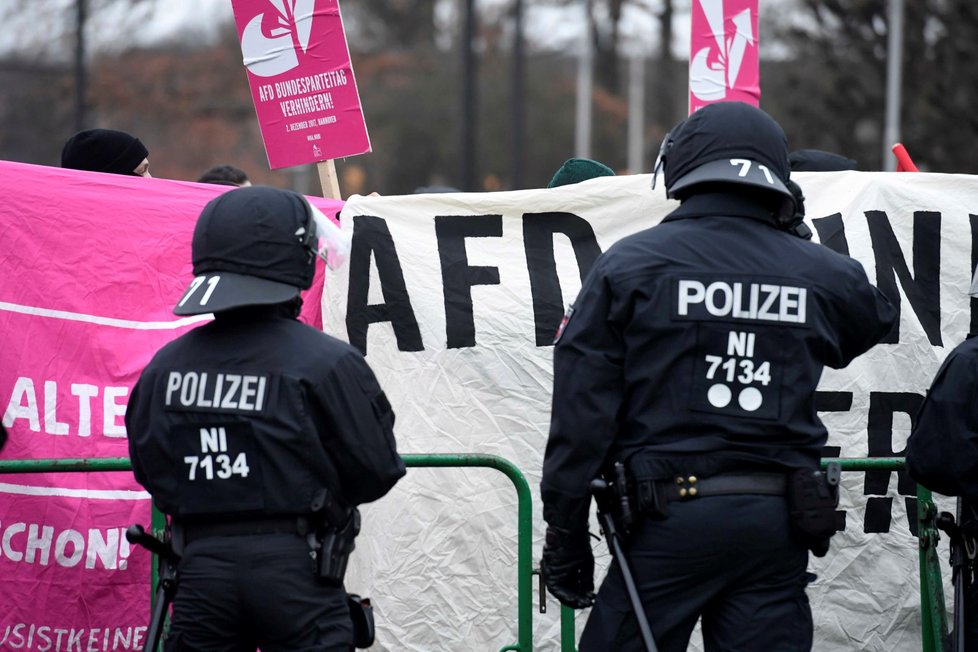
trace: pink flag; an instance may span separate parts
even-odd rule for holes
[[[207,201],[232,187],[69,170],[0,161],[0,334],[0,409],[10,438],[1,455],[4,459],[127,457],[128,449],[123,418],[129,393],[144,365],[163,344],[211,317],[177,318],[171,310],[192,277],[190,242],[196,218]],[[0,475],[0,650],[141,650],[148,618],[150,565],[147,551],[130,549],[123,532],[132,523],[150,524],[150,499],[128,472]],[[324,274],[321,268],[306,299],[305,321],[321,326],[320,299]],[[326,215],[336,216],[342,202],[310,197]]]
[[[245,66],[270,167],[274,169],[328,160],[370,151],[370,145],[353,71],[339,7],[338,0],[232,0]]]
[[[742,101],[758,107],[760,96],[758,42],[758,0],[693,0],[691,19],[691,42],[689,76],[689,102],[690,114],[705,105],[721,101]]]

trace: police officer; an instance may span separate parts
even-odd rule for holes
[[[828,543],[809,541],[809,530],[790,526],[788,493],[795,477],[815,480],[827,432],[815,413],[814,394],[824,365],[840,369],[880,340],[894,326],[895,310],[869,281],[860,263],[802,238],[798,225],[801,208],[786,185],[789,175],[787,143],[780,126],[763,111],[738,101],[704,106],[671,132],[661,152],[667,195],[682,202],[661,224],[618,241],[595,262],[561,328],[555,346],[552,418],[541,483],[546,535],[541,568],[550,591],[564,604],[577,609],[595,604],[578,645],[581,652],[644,650],[618,562],[614,560],[595,600],[593,592],[593,560],[588,531],[590,481],[619,463],[627,470],[628,486],[623,492],[636,516],[628,526],[623,546],[656,642],[661,652],[683,651],[700,616],[706,651],[810,650],[813,626],[805,589],[809,545]]]
[[[258,185],[231,190],[206,204],[197,222],[192,241],[194,279],[174,310],[179,315],[214,313],[214,319],[165,345],[145,368],[133,390],[125,417],[134,476],[152,495],[155,506],[172,518],[175,543],[182,541],[182,554],[167,651],[312,651],[352,650],[354,636],[341,575],[327,582],[320,577],[314,559],[323,525],[317,508],[327,504],[348,518],[333,525],[350,534],[356,506],[383,497],[406,472],[395,446],[392,409],[370,368],[357,349],[297,320],[303,290],[311,286],[317,254],[325,256],[325,217],[297,193]]]
[[[952,555],[952,561],[961,564],[954,572],[955,582],[961,581],[962,593],[956,593],[955,608],[956,622],[965,624],[964,629],[955,631],[955,636],[964,635],[965,649],[978,651],[978,586],[975,554],[978,538],[978,401],[978,338],[972,332],[966,340],[952,350],[938,371],[916,418],[907,444],[906,463],[909,475],[927,488],[945,495],[960,497],[957,524],[963,538],[953,542],[961,556]],[[969,292],[973,298],[978,297],[978,269]],[[964,651],[955,647],[956,652]]]

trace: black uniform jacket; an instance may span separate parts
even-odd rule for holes
[[[626,460],[637,476],[667,479],[682,469],[667,464],[657,469],[655,460],[695,459],[708,466],[689,469],[705,475],[725,469],[715,463],[732,461],[745,467],[816,467],[827,434],[814,409],[814,393],[824,365],[839,369],[880,340],[893,326],[897,312],[869,281],[859,262],[778,229],[770,212],[747,195],[710,193],[691,197],[657,226],[622,239],[600,256],[585,280],[555,345],[552,417],[541,485],[545,519],[552,525],[571,528],[586,526],[589,482],[611,461]]]
[[[978,338],[972,337],[956,347],[948,356],[939,370],[919,412],[907,445],[906,458],[907,469],[912,478],[930,489],[949,496],[962,496],[978,502]]]
[[[273,308],[222,316],[181,336],[160,350],[141,374],[129,400],[126,417],[130,453],[135,477],[152,495],[159,510],[177,517],[216,514],[282,515],[308,513],[314,494],[321,488],[327,488],[349,507],[381,498],[406,471],[396,449],[393,430],[394,413],[370,368],[356,349]]]

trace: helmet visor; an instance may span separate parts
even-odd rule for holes
[[[658,176],[662,170],[665,160],[666,155],[670,147],[674,129],[671,131],[666,133],[662,141],[657,155],[654,164],[652,172],[651,187],[654,191],[656,187],[656,181]]]
[[[324,261],[331,270],[339,269],[348,259],[351,248],[351,237],[345,233],[331,220],[316,207],[310,203],[312,220],[314,227],[314,233],[310,234],[309,245],[313,252]]]

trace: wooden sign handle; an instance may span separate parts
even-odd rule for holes
[[[319,162],[317,166],[321,184],[323,197],[338,200],[342,199],[339,183],[335,167],[334,160],[330,159],[325,161]]]

